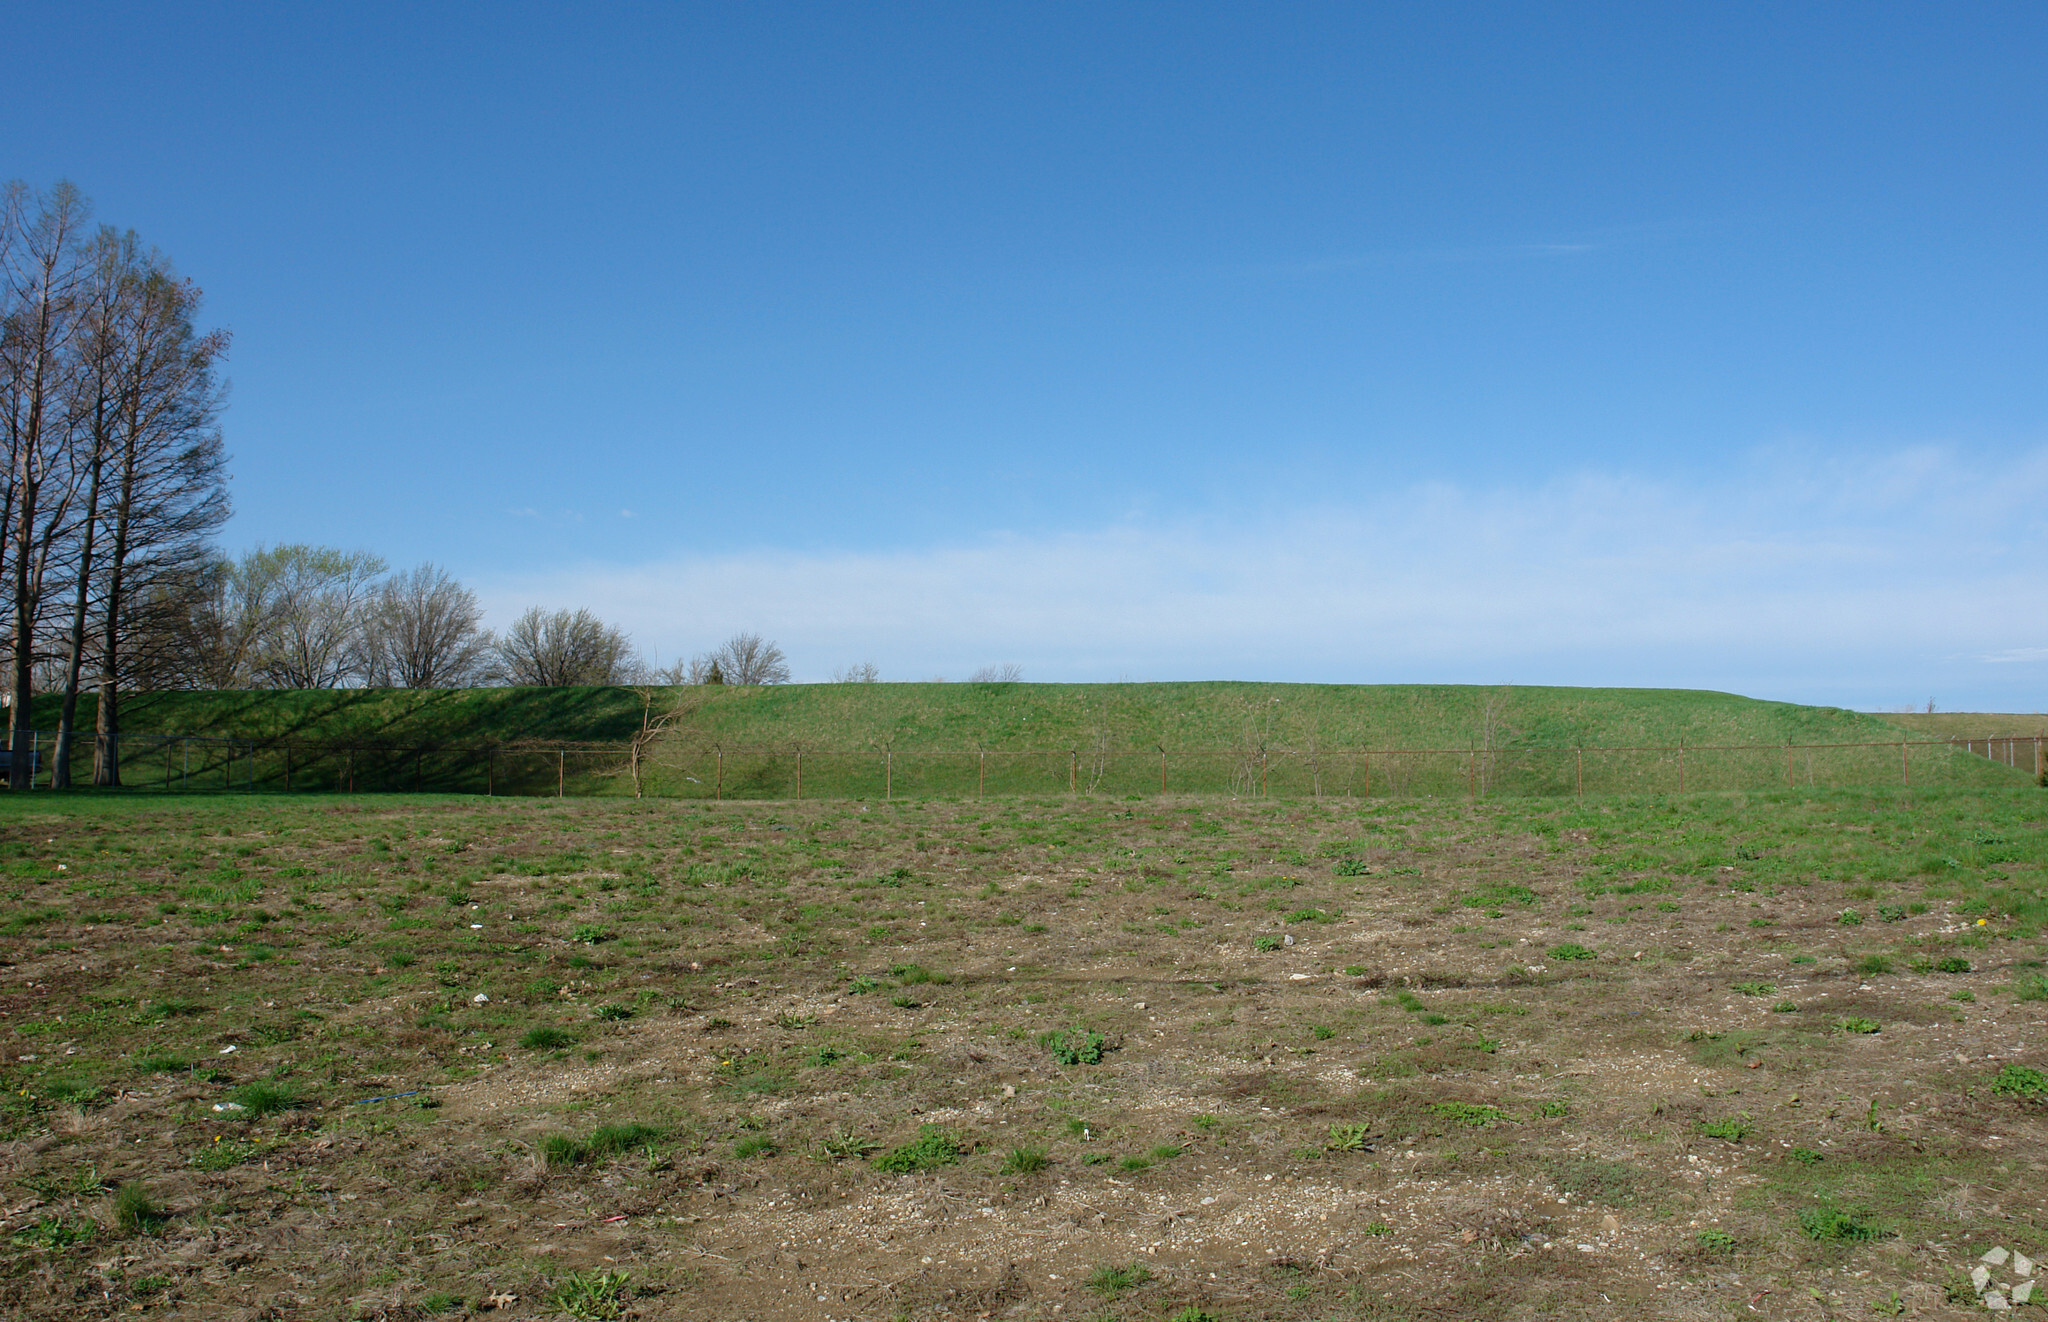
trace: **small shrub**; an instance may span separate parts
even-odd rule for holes
[[[1313,908],[1305,908],[1287,914],[1284,921],[1289,924],[1293,924],[1305,922],[1318,923],[1327,923],[1332,921],[1332,916],[1319,909]]]
[[[943,973],[932,971],[919,964],[912,963],[894,966],[891,971],[891,976],[895,978],[900,986],[931,985],[945,985],[951,982],[950,976]]]
[[[848,993],[857,995],[870,993],[878,989],[880,985],[876,979],[864,975],[855,978],[850,982],[847,989]]]
[[[422,1296],[419,1307],[429,1313],[450,1312],[466,1307],[466,1300],[462,1296],[440,1291],[434,1291]]]
[[[1216,1316],[1195,1305],[1190,1305],[1169,1316],[1168,1322],[1221,1322]]]
[[[1379,1237],[1388,1236],[1393,1233],[1393,1228],[1387,1223],[1383,1221],[1376,1221],[1364,1227],[1360,1233],[1369,1237]]]
[[[918,1173],[937,1169],[957,1163],[962,1153],[961,1145],[940,1126],[927,1124],[921,1127],[919,1136],[916,1140],[893,1149],[874,1159],[873,1166],[878,1170],[895,1173]]]
[[[591,924],[581,924],[572,930],[570,938],[573,942],[592,945],[601,944],[615,939],[614,933],[597,925]]]
[[[1858,974],[1866,976],[1879,976],[1891,973],[1893,968],[1889,960],[1882,955],[1870,955],[1859,960],[1855,966],[1855,970]]]
[[[1001,1170],[1004,1174],[1018,1175],[1035,1173],[1044,1169],[1049,1165],[1050,1159],[1046,1149],[1025,1146],[1011,1149],[1002,1163]]]
[[[1591,960],[1597,958],[1595,952],[1577,943],[1564,943],[1551,947],[1547,952],[1550,959],[1561,961]]]
[[[576,1039],[568,1032],[558,1027],[543,1026],[530,1029],[522,1035],[519,1041],[523,1048],[537,1050],[558,1049],[574,1045]]]
[[[1538,1108],[1539,1114],[1545,1117],[1552,1118],[1566,1117],[1571,1114],[1570,1102],[1560,1099],[1553,1099],[1542,1102]]]
[[[1366,860],[1354,857],[1347,857],[1336,861],[1333,870],[1337,876],[1352,877],[1369,875],[1371,870]]]
[[[1789,1001],[1780,1001],[1772,1006],[1772,1012],[1777,1013],[1796,1013],[1799,1008],[1796,1003]]]
[[[1821,1153],[1812,1149],[1796,1147],[1789,1151],[1789,1157],[1803,1165],[1810,1166],[1820,1164],[1824,1159]]]
[[[771,1157],[777,1154],[779,1149],[775,1140],[769,1136],[756,1134],[741,1139],[735,1145],[734,1154],[737,1159],[745,1160],[760,1157]]]
[[[1066,1066],[1093,1065],[1102,1062],[1108,1041],[1104,1035],[1096,1031],[1077,1026],[1072,1028],[1054,1030],[1041,1036],[1040,1044],[1050,1052],[1056,1063]]]
[[[1086,1283],[1089,1289],[1106,1298],[1111,1298],[1149,1282],[1153,1274],[1142,1264],[1132,1263],[1125,1265],[1104,1265],[1091,1274]]]
[[[1864,920],[1863,915],[1858,911],[1852,908],[1839,911],[1836,920],[1839,924],[1851,926],[1861,925]]]
[[[2031,973],[2016,976],[2011,987],[2011,993],[2016,1001],[2029,1002],[2048,1000],[2048,978],[2039,973]]]
[[[1758,997],[1773,994],[1777,989],[1774,983],[1755,981],[1734,983],[1732,989],[1743,995]]]
[[[1870,1019],[1858,1016],[1847,1016],[1836,1021],[1835,1027],[1845,1033],[1866,1035],[1880,1033],[1881,1025]]]
[[[1715,1256],[1726,1256],[1733,1253],[1736,1246],[1736,1239],[1726,1232],[1716,1229],[1703,1229],[1696,1234],[1696,1242],[1703,1253]]]
[[[1313,1025],[1311,1031],[1317,1041],[1326,1041],[1335,1037],[1335,1030],[1325,1025]]]
[[[598,1006],[594,1011],[596,1018],[603,1021],[614,1022],[626,1020],[632,1018],[635,1012],[631,1008],[621,1005],[609,1003]]]
[[[1947,974],[1966,974],[1972,971],[1972,964],[1966,957],[1952,955],[1937,960],[1933,966],[1935,971]]]
[[[1949,993],[1949,999],[1959,1003],[1974,1004],[1976,999],[1972,991],[1965,989]]]
[[[1270,935],[1262,935],[1255,938],[1253,943],[1255,950],[1261,953],[1270,953],[1282,948],[1283,942],[1281,937]]]
[[[540,1149],[545,1165],[552,1167],[572,1165],[582,1161],[586,1155],[586,1148],[582,1142],[568,1135],[552,1133],[541,1140]]]
[[[1882,922],[1899,922],[1906,920],[1907,912],[1903,907],[1892,905],[1879,905],[1876,910],[1877,915]]]
[[[2003,1067],[1991,1086],[1993,1094],[2028,1100],[2033,1100],[2048,1096],[2048,1075],[2032,1067],[2015,1064],[2009,1064]]]

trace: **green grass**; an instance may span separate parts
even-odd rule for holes
[[[894,1173],[916,1173],[934,1170],[956,1164],[963,1153],[963,1148],[957,1140],[940,1126],[927,1124],[921,1127],[918,1138],[874,1158],[872,1164],[876,1170]]]
[[[1154,1279],[1151,1271],[1140,1263],[1114,1264],[1101,1266],[1091,1273],[1086,1283],[1090,1290],[1106,1298],[1112,1298],[1143,1285]]]
[[[1676,759],[1666,753],[1572,757],[1564,749],[1688,747],[1687,789],[1783,786],[1785,759],[1772,753],[1714,754],[1701,746],[1896,740],[1898,728],[1870,715],[1694,690],[1414,685],[1325,685],[1189,682],[1148,684],[912,683],[675,689],[658,696],[657,709],[679,701],[688,708],[643,770],[655,794],[774,798],[794,791],[793,761],[758,759],[745,750],[805,748],[807,796],[879,795],[884,789],[879,749],[893,750],[892,794],[1063,793],[1071,780],[1107,794],[1157,792],[1159,748],[1167,749],[1170,790],[1227,791],[1249,785],[1241,749],[1265,746],[1259,793],[1355,793],[1361,770],[1349,757],[1305,757],[1298,749],[1483,749],[1490,705],[1496,747],[1473,766],[1463,754],[1385,763],[1375,784],[1416,793],[1552,794],[1660,791],[1676,788]],[[480,791],[491,778],[500,793],[553,794],[559,771],[571,793],[631,794],[614,757],[503,753],[490,769],[481,758],[449,752],[395,756],[373,751],[378,745],[463,749],[532,741],[618,742],[632,736],[642,716],[639,695],[622,688],[160,693],[132,696],[124,710],[129,732],[252,740],[256,753],[237,752],[233,783],[283,788],[282,742],[358,747],[353,759],[300,752],[293,771],[295,789],[332,789],[350,779],[358,790]],[[1800,756],[1796,784],[1890,783],[1898,758],[1870,748]],[[2004,784],[2022,774],[1961,752],[1915,749],[1915,784]],[[128,784],[154,788],[165,776],[162,750],[138,741],[123,764]],[[198,748],[190,785],[209,789],[229,783],[224,751]],[[39,728],[55,728],[55,700],[39,697],[34,712]],[[1110,755],[1102,764],[1073,765],[1070,750],[1102,748]],[[89,729],[95,697],[85,694],[77,720]],[[187,784],[183,749],[172,765],[173,783]],[[993,749],[992,758],[926,756]]]

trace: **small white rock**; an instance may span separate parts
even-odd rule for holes
[[[230,1101],[214,1104],[212,1109],[216,1112],[240,1112],[246,1109],[241,1103]]]
[[[490,1003],[491,999],[486,993],[478,992],[472,999],[472,1003],[481,1005]]]
[[[2018,1275],[2024,1277],[2032,1276],[2035,1265],[2034,1261],[2022,1253],[2015,1250],[2012,1256],[2011,1262],[2014,1272]]]
[[[1981,1294],[1988,1288],[1990,1280],[1990,1273],[1986,1267],[1979,1265],[1971,1273],[1971,1280],[1973,1287],[1977,1293]]]
[[[2014,1287],[2011,1292],[2011,1301],[2015,1304],[2025,1304],[2029,1302],[2036,1282],[2028,1281]]]
[[[230,1045],[221,1049],[217,1054],[223,1055],[232,1054],[238,1050],[237,1045]]]
[[[1290,947],[1296,944],[1291,934],[1283,936],[1282,941],[1283,946]]]
[[[1984,1295],[1983,1300],[1985,1307],[1991,1311],[2008,1311],[2012,1306],[2001,1291],[1994,1289]]]
[[[2006,1263],[2010,1255],[2004,1247],[1995,1247],[1982,1255],[1980,1261],[1991,1266],[2000,1266]]]
[[[1138,1010],[1142,1011],[1147,1009],[1147,1003],[1143,1001],[1134,1002],[1134,1008]]]

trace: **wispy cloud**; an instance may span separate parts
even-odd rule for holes
[[[506,617],[532,602],[592,606],[668,656],[687,654],[744,627],[778,638],[804,678],[822,679],[849,660],[875,658],[888,678],[963,672],[993,656],[1018,658],[1032,678],[1240,678],[1690,685],[1849,704],[1893,704],[1936,692],[1950,708],[1972,698],[2021,701],[2023,685],[2048,678],[2048,536],[2032,516],[2048,495],[2048,454],[2027,455],[1992,471],[1935,448],[1851,461],[1783,454],[1759,456],[1711,485],[1683,486],[1594,473],[1520,489],[1426,485],[1244,522],[1215,519],[1133,522],[1070,535],[1015,533],[970,544],[878,551],[686,555],[639,565],[586,565],[545,576],[483,584],[493,614]]]

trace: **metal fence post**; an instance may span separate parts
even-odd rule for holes
[[[1163,796],[1167,791],[1167,755],[1162,746],[1160,750],[1160,792]]]
[[[722,801],[722,749],[715,750],[716,769],[715,782],[715,801]]]
[[[565,750],[558,748],[558,798],[565,797]]]
[[[1678,747],[1678,792],[1682,794],[1685,790],[1685,748],[1681,741]]]
[[[1583,798],[1583,747],[1575,748],[1575,796]]]
[[[986,750],[981,750],[978,755],[977,794],[977,798],[984,797],[985,790]]]
[[[891,799],[893,795],[893,749],[885,749],[885,801]]]
[[[800,801],[803,796],[803,751],[799,748],[795,754],[795,797]]]
[[[1070,795],[1077,794],[1078,760],[1077,750],[1070,750]]]
[[[1910,788],[1910,771],[1908,743],[1902,739],[1901,747],[1902,769],[1902,784]]]

